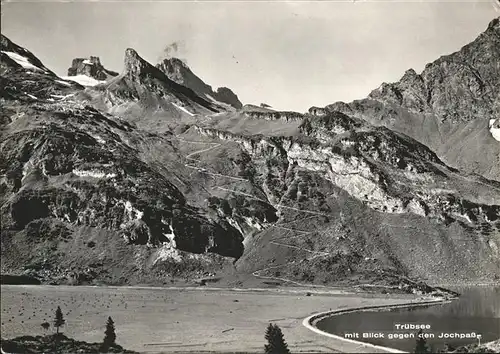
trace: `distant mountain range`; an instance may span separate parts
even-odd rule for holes
[[[31,275],[47,283],[162,284],[173,279],[193,280],[216,273],[233,285],[267,282],[325,285],[335,284],[378,285],[400,291],[423,291],[419,283],[498,281],[500,277],[500,160],[499,124],[500,22],[496,18],[473,43],[426,66],[421,75],[410,69],[398,83],[383,84],[366,98],[350,103],[338,102],[323,108],[313,107],[306,113],[276,111],[267,105],[243,105],[229,88],[211,89],[179,59],[169,58],[153,66],[132,49],[126,50],[121,74],[105,69],[98,57],[74,59],[66,77],[59,77],[43,65],[34,54],[2,36],[0,72],[1,92],[0,195],[2,226],[2,273]]]

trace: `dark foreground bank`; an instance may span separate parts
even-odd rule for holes
[[[62,333],[43,336],[22,336],[12,339],[1,339],[1,345],[2,351],[6,353],[54,353],[56,352],[62,354],[85,353],[128,353],[133,354],[138,352],[127,350],[116,344],[104,349],[102,347],[102,343],[90,343],[82,341],[78,341],[67,337]]]

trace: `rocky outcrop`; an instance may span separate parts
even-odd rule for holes
[[[191,89],[201,97],[212,101],[216,101],[228,104],[237,109],[242,108],[242,104],[235,93],[227,87],[221,87],[214,91],[211,86],[207,84],[196,75],[191,70],[182,60],[175,58],[168,58],[156,65],[168,78],[177,83]]]
[[[489,124],[488,123],[489,130],[492,136],[495,140],[500,141],[500,119],[490,119]]]
[[[226,87],[219,87],[215,92],[215,96],[213,96],[217,101],[229,104],[233,107],[237,109],[241,109],[242,107],[243,106],[238,97],[232,90]]]
[[[309,136],[313,136],[320,141],[325,143],[336,137],[337,135],[352,131],[367,125],[363,120],[352,118],[339,112],[333,112],[331,113],[323,112],[317,116],[313,113],[313,117],[306,117],[299,128],[302,133]]]
[[[319,116],[323,115],[327,113],[327,111],[325,108],[313,106],[314,107],[309,108],[308,113],[311,115],[315,116]]]
[[[127,48],[125,52],[124,59],[124,74],[128,76],[131,80],[140,80],[142,76],[151,76],[156,78],[162,78],[162,76],[155,70],[153,66],[143,59],[135,50],[131,48]]]
[[[244,115],[250,118],[257,119],[262,119],[272,121],[277,121],[275,120],[286,122],[296,121],[300,121],[303,119],[303,115],[299,113],[290,111],[271,111],[267,112],[257,111],[252,111],[246,110],[248,111],[244,111]]]
[[[21,336],[10,339],[2,339],[0,344],[3,352],[16,353],[20,352],[27,353],[52,352],[56,351],[62,354],[81,353],[97,353],[104,350],[102,343],[90,343],[73,339],[68,337],[61,333],[43,336]],[[125,349],[118,344],[114,344],[109,348],[105,349],[106,352],[121,354],[135,354],[136,352]]]
[[[77,58],[73,59],[71,67],[68,70],[68,76],[85,75],[100,81],[105,81],[112,77],[118,76],[118,73],[104,68],[101,63],[99,57],[93,56],[88,57],[90,58]]]

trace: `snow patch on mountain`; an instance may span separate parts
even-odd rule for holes
[[[215,104],[221,106],[227,110],[230,110],[234,107],[227,103],[225,103],[221,101],[216,100],[215,98],[208,94],[205,94],[205,97]]]
[[[26,93],[27,96],[33,99],[38,100],[38,98],[37,97],[30,94]]]
[[[66,76],[60,77],[64,80],[69,81],[73,81],[83,86],[95,86],[99,84],[106,82],[104,81],[100,81],[86,75],[77,75],[75,76]]]
[[[125,213],[127,214],[129,221],[137,220],[141,220],[144,213],[144,212],[141,211],[133,207],[130,201],[119,200],[116,204],[121,204],[123,205],[125,209]],[[125,223],[122,223],[121,228],[125,228]]]
[[[194,114],[189,111],[185,108],[174,103],[172,103],[175,107],[183,111],[191,116],[194,116]]]
[[[489,124],[489,129],[491,134],[495,140],[500,141],[500,119],[490,119]]]
[[[71,84],[65,81],[59,80],[54,80],[57,82],[66,86],[70,87],[71,85]]]
[[[243,217],[244,220],[247,225],[260,231],[264,230],[263,229],[263,226],[259,223],[257,219],[252,217]]]
[[[172,226],[172,222],[168,222],[168,221],[162,218],[161,222],[169,227],[170,231],[170,233],[163,233],[164,236],[170,241],[170,245],[175,248],[176,247],[175,234]]]
[[[76,175],[80,177],[89,177],[101,179],[104,178],[112,178],[116,177],[116,173],[106,173],[102,171],[96,170],[81,170],[75,169],[71,172]]]
[[[13,52],[6,51],[2,51],[2,53],[6,54],[8,56],[14,61],[21,66],[26,69],[38,71],[45,71],[45,70],[36,66],[29,62],[29,60],[25,57]]]
[[[91,136],[100,144],[105,144],[106,142],[107,141],[98,135],[88,134]]]

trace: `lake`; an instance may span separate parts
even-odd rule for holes
[[[456,347],[462,345],[479,342],[475,335],[480,334],[482,343],[498,339],[500,335],[500,286],[483,287],[452,288],[461,294],[460,298],[450,303],[412,308],[401,308],[384,311],[369,311],[348,313],[325,318],[317,323],[317,327],[326,332],[361,341],[411,352],[415,349],[417,329],[397,329],[397,324],[429,325],[430,329],[423,330],[424,335],[428,336],[427,345],[435,350],[443,349],[446,344]],[[375,336],[375,332],[384,338],[367,338],[371,336]],[[458,336],[466,336],[466,338],[452,338]]]

